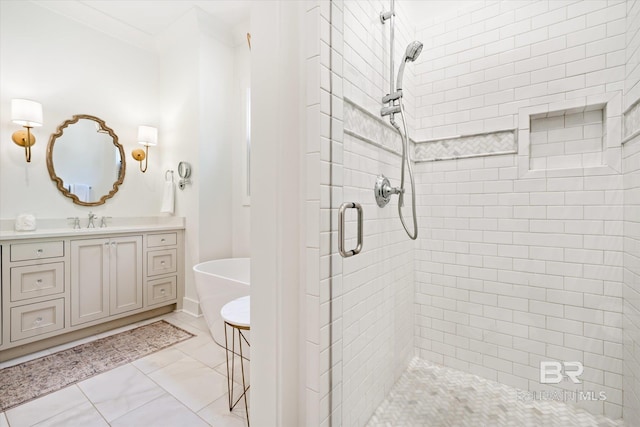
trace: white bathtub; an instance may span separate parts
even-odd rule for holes
[[[250,295],[250,258],[230,258],[207,261],[194,266],[195,282],[201,309],[212,336],[217,343],[224,345],[224,327],[220,312],[221,308],[228,302],[240,297]]]

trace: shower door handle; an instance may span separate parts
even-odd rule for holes
[[[339,209],[338,218],[338,248],[341,256],[345,258],[359,254],[362,248],[363,238],[363,211],[361,205],[355,202],[348,202],[342,204]],[[345,251],[344,244],[345,234],[344,230],[345,226],[345,211],[348,209],[357,209],[357,222],[358,226],[357,237],[357,245],[355,249]]]

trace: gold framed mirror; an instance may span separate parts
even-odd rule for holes
[[[123,146],[118,142],[118,138],[112,129],[107,126],[103,120],[94,116],[81,114],[74,116],[70,119],[63,122],[50,137],[47,148],[46,160],[50,178],[55,182],[58,189],[63,195],[72,199],[73,203],[84,206],[93,206],[102,205],[118,191],[119,186],[123,183],[126,170],[126,164]]]

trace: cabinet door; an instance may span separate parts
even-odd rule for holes
[[[142,308],[143,302],[143,279],[142,256],[142,236],[127,236],[110,239],[110,276],[111,280],[110,301],[110,314],[113,315],[136,309]]]
[[[71,242],[71,320],[72,326],[107,317],[109,313],[109,261],[110,243],[109,239],[92,239],[90,240],[79,240]]]

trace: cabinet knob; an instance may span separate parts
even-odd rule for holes
[[[105,242],[104,245],[107,246],[109,245],[109,242]]]
[[[165,294],[165,289],[161,289],[160,293],[163,295]]]
[[[164,238],[162,238],[161,241],[163,243],[167,240]]]
[[[37,279],[36,281],[37,287],[41,287],[39,286],[42,285],[43,281],[42,279]]]
[[[41,317],[39,317],[35,319],[34,324],[35,325],[39,325],[41,322],[42,324],[43,318]]]
[[[44,252],[44,250],[42,249],[37,249],[36,252],[36,256],[38,256],[38,257],[42,255]]]
[[[167,263],[165,261],[161,261],[161,265],[165,266],[164,265]]]

